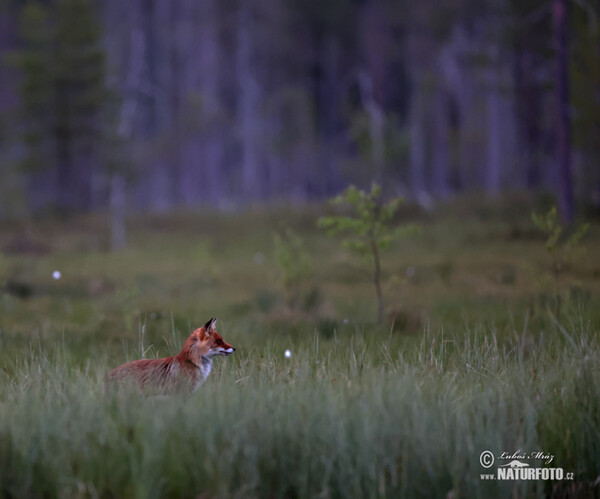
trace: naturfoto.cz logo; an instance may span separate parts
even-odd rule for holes
[[[484,473],[479,476],[482,480],[574,480],[573,472],[564,472],[563,468],[553,467],[543,467],[550,464],[554,461],[554,455],[539,451],[531,452],[527,453],[520,450],[513,453],[503,452],[497,457],[490,450],[484,450],[480,455],[480,464],[484,469],[492,471],[491,469],[497,462],[495,473]],[[535,461],[531,465],[528,461]]]

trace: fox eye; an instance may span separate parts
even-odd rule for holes
[[[223,341],[220,339],[219,338],[216,342],[217,346],[218,344],[219,346],[223,344]]]

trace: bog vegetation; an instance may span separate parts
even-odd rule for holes
[[[74,218],[68,225],[50,220],[30,221],[26,228],[5,222],[1,230],[0,295],[0,497],[530,497],[598,494],[600,461],[600,388],[599,311],[600,261],[596,250],[600,235],[594,222],[578,245],[580,252],[561,267],[561,317],[555,316],[555,288],[543,279],[554,257],[544,249],[545,237],[531,219],[532,205],[517,199],[468,211],[458,202],[432,215],[404,205],[392,216],[395,227],[418,221],[422,232],[382,250],[381,285],[387,300],[382,324],[375,323],[377,304],[370,271],[315,225],[323,206],[297,213],[284,207],[240,215],[208,214],[131,219],[130,246],[121,252],[105,252],[110,237],[102,217]],[[106,393],[103,380],[107,370],[129,359],[175,354],[192,328],[218,315],[221,334],[238,349],[233,356],[216,360],[211,376],[196,394],[149,399],[128,390]],[[497,482],[481,479],[480,454],[538,450],[554,455],[552,465],[573,473],[574,480]]]

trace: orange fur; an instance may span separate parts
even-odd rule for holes
[[[194,391],[203,383],[210,373],[212,365],[212,357],[219,355],[231,355],[236,350],[230,344],[226,343],[214,327],[217,318],[213,318],[202,327],[194,331],[187,339],[179,355],[158,359],[145,359],[127,362],[110,371],[107,375],[108,381],[120,381],[133,380],[143,389],[157,390],[162,392],[177,391]]]

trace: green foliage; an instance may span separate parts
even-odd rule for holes
[[[336,235],[340,233],[348,233],[350,237],[343,239],[342,244],[349,249],[364,257],[372,256],[373,243],[380,249],[385,249],[394,241],[402,237],[415,233],[417,227],[413,225],[393,228],[390,225],[402,199],[397,197],[385,204],[380,204],[381,187],[374,183],[369,192],[362,191],[353,186],[348,187],[344,192],[331,200],[331,204],[336,205],[346,204],[352,206],[356,213],[352,216],[329,216],[321,217],[318,221],[319,226],[327,231],[330,236]]]
[[[589,229],[589,223],[583,224],[560,244],[560,237],[564,231],[564,227],[560,222],[558,218],[556,207],[552,207],[546,215],[539,215],[534,212],[532,214],[532,219],[536,227],[547,234],[548,238],[545,244],[547,251],[552,254],[560,253],[560,260],[565,261],[570,255],[572,251],[576,248],[583,237]]]
[[[564,235],[565,228],[561,223],[558,216],[556,207],[552,207],[546,214],[542,215],[532,212],[532,221],[537,228],[546,234],[547,238],[545,243],[545,247],[551,258],[550,271],[554,279],[555,309],[557,317],[560,315],[561,295],[561,279],[566,267],[572,258],[574,253],[582,239],[589,229],[589,224],[582,224],[572,233],[567,237],[560,238]]]
[[[311,273],[311,268],[308,257],[302,238],[288,227],[282,234],[275,233],[273,237],[274,259],[278,269],[280,281],[284,289],[288,305],[292,306],[296,305],[300,294],[300,288],[302,283]]]
[[[378,322],[381,323],[383,316],[383,298],[381,288],[381,275],[380,250],[387,248],[393,242],[398,239],[414,233],[418,230],[417,226],[411,225],[400,227],[392,227],[393,218],[402,199],[398,198],[393,199],[384,204],[380,202],[381,187],[374,182],[369,192],[362,191],[353,186],[348,187],[344,192],[331,200],[332,205],[350,205],[354,211],[353,216],[328,216],[319,218],[318,223],[319,227],[326,230],[329,235],[348,234],[342,241],[343,246],[356,253],[366,259],[371,259],[374,268],[373,273],[373,280],[378,300]]]
[[[549,252],[553,252],[555,248],[563,228],[558,222],[556,207],[552,207],[546,215],[539,215],[532,211],[532,220],[537,228],[548,234],[548,238],[545,244],[546,248]]]

